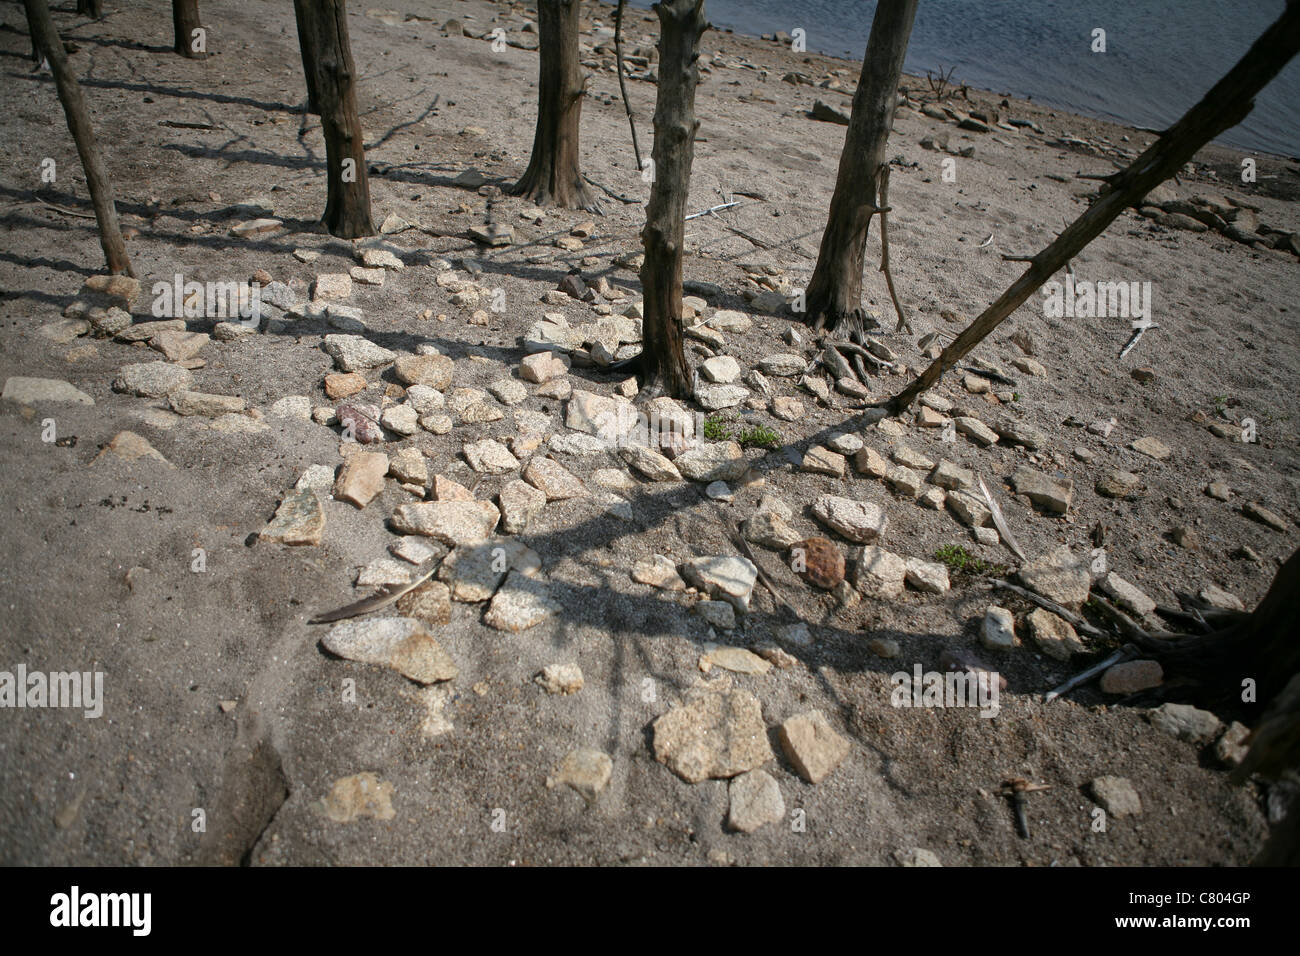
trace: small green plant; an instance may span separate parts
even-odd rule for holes
[[[955,573],[965,574],[975,576],[989,574],[1001,574],[1006,572],[1005,566],[991,564],[972,554],[960,545],[947,545],[938,549],[935,553],[935,558]]]
[[[731,431],[728,420],[720,414],[714,414],[705,419],[703,425],[703,435],[707,440],[715,442],[726,441],[731,437]]]
[[[743,447],[757,447],[769,449],[774,449],[779,447],[781,443],[781,437],[777,431],[762,425],[753,425],[740,431],[735,440]]]

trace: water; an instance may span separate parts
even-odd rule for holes
[[[920,0],[904,69],[912,74],[955,66],[957,80],[979,88],[1031,98],[1036,102],[1130,125],[1162,128],[1174,122],[1223,76],[1286,6],[1282,0]],[[706,14],[713,25],[752,35],[804,28],[808,51],[862,60],[876,3],[865,0],[706,0]],[[1247,121],[1221,135],[1219,142],[1245,150],[1300,157],[1300,63],[1294,60],[1262,91]],[[1107,53],[1091,53],[1092,30],[1105,29]],[[649,7],[649,0],[632,0],[634,6]]]

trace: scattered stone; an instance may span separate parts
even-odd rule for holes
[[[541,672],[534,678],[535,682],[549,694],[556,695],[571,695],[580,692],[585,684],[581,668],[576,664],[553,664],[545,666]]]
[[[859,472],[867,477],[880,479],[885,477],[889,470],[889,463],[879,452],[868,446],[856,453],[854,457],[854,463]]]
[[[1111,817],[1120,818],[1142,814],[1142,807],[1140,798],[1128,778],[1113,776],[1100,776],[1089,782],[1089,790],[1093,798]]]
[[[707,381],[722,384],[732,384],[740,378],[741,370],[739,363],[732,356],[717,356],[706,360],[700,366],[700,373]]]
[[[313,285],[312,297],[314,301],[344,300],[350,298],[352,294],[352,280],[350,275],[341,273],[334,274],[322,274],[317,276]]]
[[[847,456],[852,455],[863,449],[864,445],[863,441],[859,436],[849,433],[832,434],[827,441],[827,447],[839,454]]]
[[[1105,497],[1120,499],[1125,498],[1132,494],[1139,484],[1141,479],[1135,474],[1117,469],[1109,469],[1100,476],[1096,484],[1096,492]]]
[[[808,362],[803,356],[792,353],[782,353],[768,356],[760,360],[757,365],[758,370],[767,375],[782,377],[789,377],[799,374],[807,366]]]
[[[1280,517],[1273,512],[1254,502],[1242,505],[1242,513],[1247,517],[1280,532],[1285,532],[1288,528],[1287,523]]]
[[[318,546],[321,542],[325,525],[325,515],[319,495],[312,488],[294,489],[284,497],[271,521],[259,534],[259,540],[281,543],[290,546]]]
[[[528,396],[527,388],[519,381],[509,378],[501,378],[489,384],[486,389],[504,405],[515,405],[525,400]]]
[[[349,502],[359,508],[364,508],[383,488],[384,480],[389,468],[389,460],[386,454],[378,452],[363,452],[357,451],[345,460],[334,486],[333,495],[335,499]]]
[[[384,558],[375,561],[360,570],[356,582],[356,587],[380,587],[410,583],[410,573],[407,568],[390,559]]]
[[[1032,451],[1044,448],[1048,442],[1046,434],[1039,429],[1026,423],[1003,418],[994,424],[994,429],[1004,441],[1014,445],[1018,445]]]
[[[847,461],[843,455],[820,446],[814,446],[804,454],[801,469],[805,472],[817,474],[823,474],[838,478],[843,478],[846,472]]]
[[[894,850],[893,857],[900,867],[908,868],[923,867],[941,867],[942,864],[936,854],[929,850],[922,848],[914,848],[907,850]]]
[[[361,403],[341,403],[336,410],[336,415],[346,437],[349,433],[354,441],[360,444],[371,444],[383,441],[384,435],[380,422],[381,414],[377,406]]]
[[[1087,600],[1091,587],[1090,561],[1087,556],[1075,556],[1068,547],[1063,546],[1046,556],[1031,562],[1020,569],[1018,576],[1021,583],[1034,592],[1065,606],[1078,606]]]
[[[681,565],[680,573],[687,582],[710,595],[726,601],[743,613],[748,610],[753,588],[757,579],[757,569],[747,558],[733,556],[704,556],[690,559]]]
[[[730,681],[725,679],[688,690],[684,703],[675,706],[655,720],[652,726],[654,752],[657,759],[689,784],[707,779],[726,779],[757,768],[773,757],[759,701],[751,693],[730,687]]]
[[[405,534],[418,534],[433,538],[451,547],[476,544],[487,539],[499,521],[500,513],[493,503],[481,501],[439,501],[402,504],[394,512],[390,521],[395,531]]]
[[[791,547],[792,565],[801,578],[814,587],[824,590],[832,590],[845,579],[845,558],[836,545],[826,538],[816,537],[798,541]]]
[[[514,479],[507,483],[498,494],[498,502],[500,507],[502,531],[507,534],[516,534],[524,531],[528,525],[543,509],[547,501],[546,494],[521,479]]]
[[[593,801],[600,792],[607,786],[612,774],[613,762],[611,757],[602,751],[590,748],[581,748],[572,751],[565,756],[557,769],[555,779],[547,781],[548,786],[567,785],[589,802]]]
[[[716,411],[737,406],[746,400],[749,396],[749,391],[745,387],[737,385],[713,385],[697,389],[695,396],[696,402],[703,408],[710,411]]]
[[[890,468],[885,477],[886,483],[898,494],[907,498],[916,498],[920,493],[924,485],[924,480],[920,474],[908,468],[899,466]]]
[[[784,752],[799,774],[808,782],[814,784],[820,783],[835,769],[848,753],[850,748],[849,741],[835,731],[820,710],[814,710],[793,716],[782,723],[778,731],[778,739]]]
[[[1204,744],[1215,738],[1222,726],[1218,717],[1212,713],[1187,704],[1166,703],[1147,712],[1148,719],[1153,726],[1182,740],[1195,744]]]
[[[1099,581],[1099,587],[1121,607],[1145,618],[1154,614],[1156,602],[1134,585],[1114,572],[1109,572]]]
[[[540,457],[533,457],[523,471],[522,476],[525,481],[545,494],[548,501],[563,500],[585,496],[589,493],[582,482],[564,467],[551,459]]]
[[[1226,482],[1220,481],[1215,481],[1208,484],[1205,490],[1206,494],[1220,501],[1227,501],[1232,495],[1232,489]]]
[[[479,474],[494,475],[507,474],[519,468],[520,463],[505,446],[492,439],[484,439],[479,441],[467,443],[463,446],[463,454],[472,469]]]
[[[736,623],[734,607],[725,601],[709,600],[701,600],[695,606],[694,611],[713,627],[726,630],[734,629]],[[706,663],[702,658],[701,663],[701,669],[707,671]]]
[[[670,558],[661,554],[655,554],[651,558],[638,560],[634,565],[631,574],[632,580],[663,590],[684,590],[686,586],[685,582],[678,573],[676,565]]]
[[[95,405],[93,398],[75,387],[66,381],[53,379],[12,376],[5,380],[0,398],[26,405],[35,405],[43,403],[67,403],[85,405]]]
[[[209,336],[203,333],[175,330],[166,330],[158,333],[149,340],[149,346],[156,351],[161,352],[168,362],[180,362],[195,357],[210,340]]]
[[[396,607],[398,611],[405,616],[417,619],[430,628],[447,625],[451,618],[451,604],[449,590],[445,584],[435,581],[429,581],[398,599]]]
[[[643,445],[629,444],[620,449],[621,458],[632,468],[652,481],[682,481],[682,475],[677,466],[665,456]]]
[[[923,592],[941,594],[949,591],[950,585],[947,566],[936,562],[927,562],[917,558],[909,557],[906,561],[905,579],[906,583]]]
[[[1045,609],[1035,608],[1026,618],[1031,636],[1041,651],[1049,657],[1062,661],[1068,661],[1073,655],[1087,653],[1088,649],[1078,637],[1073,627],[1065,620]]]
[[[935,466],[929,477],[930,482],[944,489],[951,491],[961,490],[974,488],[976,484],[975,475],[971,470],[961,467],[945,459]]]
[[[814,504],[812,510],[814,518],[851,541],[858,543],[872,543],[882,536],[888,523],[882,509],[873,503],[860,501],[832,495],[823,495]]]
[[[767,510],[760,510],[747,519],[743,528],[745,539],[764,547],[779,551],[783,551],[794,545],[802,536],[778,513]]]
[[[1017,493],[1026,495],[1034,503],[1053,513],[1066,514],[1072,502],[1073,481],[1067,478],[1061,479],[1052,477],[1022,465],[1014,473],[1011,479]]]
[[[438,568],[437,578],[448,585],[452,600],[469,603],[485,601],[491,598],[508,572],[516,571],[528,577],[533,577],[541,571],[541,558],[536,552],[515,539],[492,539],[481,543],[456,547]]]
[[[355,372],[332,373],[325,376],[324,383],[324,389],[327,396],[335,400],[345,399],[364,390],[368,384],[364,376]]]
[[[92,461],[94,465],[108,458],[115,458],[127,462],[133,462],[144,458],[162,463],[168,467],[172,467],[171,463],[143,437],[131,431],[123,431],[116,434]]]
[[[351,620],[335,625],[322,639],[322,645],[333,654],[357,662],[391,667],[417,683],[428,684],[454,679],[459,671],[448,654],[419,620],[403,617]]]
[[[417,536],[405,536],[389,546],[390,552],[395,556],[411,564],[419,566],[424,564],[436,556],[439,552],[427,544]]]
[[[954,425],[957,431],[971,439],[975,443],[982,446],[989,446],[995,444],[998,439],[998,434],[977,418],[966,416],[954,417]]]
[[[549,596],[545,583],[535,578],[529,577],[516,570],[511,570],[492,600],[484,619],[485,623],[494,628],[515,633],[534,627],[562,609],[561,605]]]
[[[454,367],[454,361],[445,355],[403,355],[395,357],[394,372],[399,381],[407,385],[423,385],[439,391],[446,389],[451,384]]]
[[[991,605],[986,611],[981,628],[981,643],[986,649],[1001,651],[1013,650],[1017,645],[1013,615],[1008,609]]]
[[[1124,662],[1112,666],[1104,672],[1100,681],[1100,688],[1103,693],[1128,695],[1159,686],[1163,683],[1163,670],[1158,661],[1144,659]]]
[[[311,416],[311,402],[307,396],[286,396],[273,403],[268,410],[268,415],[303,420],[309,420]]]
[[[338,334],[327,334],[324,339],[324,349],[335,361],[337,367],[344,372],[353,372],[378,367],[394,361],[397,357],[395,353],[372,342],[358,335]]]
[[[1172,453],[1170,448],[1158,439],[1150,436],[1146,436],[1137,439],[1130,444],[1132,449],[1159,461],[1167,459]]]
[[[867,545],[863,549],[855,565],[854,584],[861,593],[868,597],[888,599],[900,596],[903,592],[906,575],[906,561],[900,556],[874,545]]]
[[[777,397],[772,399],[770,407],[772,416],[783,421],[794,421],[803,418],[805,414],[804,406],[797,398],[789,397]]]
[[[741,445],[728,441],[715,443],[703,443],[680,454],[674,459],[674,464],[683,478],[693,481],[708,483],[715,481],[738,481],[748,468]]]
[[[178,366],[159,361],[145,363],[131,364],[122,367],[112,384],[112,389],[117,392],[152,398],[163,398],[174,392],[190,389],[193,379],[191,372]]]
[[[731,829],[745,833],[750,833],[766,824],[782,822],[785,815],[785,806],[777,781],[763,770],[752,770],[732,778],[728,790],[729,802],[728,825]]]
[[[362,818],[371,818],[379,820],[393,820],[396,814],[391,802],[394,789],[392,784],[381,780],[371,771],[336,780],[329,794],[316,806],[327,818],[336,823],[349,823]]]
[[[1217,761],[1226,768],[1233,768],[1240,766],[1246,757],[1250,747],[1244,743],[1251,732],[1248,727],[1237,721],[1233,721],[1224,731],[1214,745],[1214,755]]]

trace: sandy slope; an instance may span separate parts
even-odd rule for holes
[[[0,405],[2,666],[103,668],[109,701],[98,722],[54,710],[5,713],[0,730],[0,860],[31,863],[168,863],[248,856],[255,863],[890,863],[894,851],[928,847],[946,864],[1229,864],[1249,861],[1266,831],[1262,792],[1233,787],[1190,746],[1153,730],[1137,707],[1108,707],[1094,688],[1047,707],[1034,696],[1073,670],[1024,646],[997,662],[1010,684],[1001,716],[891,708],[887,675],[918,662],[932,668],[943,646],[974,647],[988,592],[967,580],[942,597],[917,594],[845,609],[801,586],[773,551],[758,557],[811,623],[816,640],[793,669],[731,679],[760,698],[768,727],[816,706],[853,742],[849,758],[822,784],[806,785],[782,757],[770,765],[789,810],[806,810],[807,830],[772,824],[747,837],[725,831],[726,782],[685,785],[652,758],[648,726],[694,681],[707,626],[683,605],[627,578],[638,557],[731,553],[721,524],[747,515],[764,489],[788,500],[802,531],[817,529],[803,507],[828,491],[873,499],[889,511],[889,547],[917,557],[958,542],[994,562],[1013,563],[1005,549],[980,549],[951,517],[893,498],[879,482],[798,474],[781,454],[750,454],[767,485],[742,489],[730,506],[708,502],[698,485],[640,485],[631,524],[585,501],[552,504],[523,537],[540,554],[563,613],[531,631],[507,636],[481,624],[481,606],[458,604],[440,639],[460,668],[442,709],[453,731],[424,737],[427,702],[396,672],[334,660],[319,648],[309,612],[351,601],[354,569],[386,554],[388,514],[411,496],[392,483],[364,511],[329,501],[323,546],[293,550],[253,540],[305,466],[340,462],[337,434],[313,423],[272,418],[258,435],[227,435],[150,412],[163,404],[110,391],[118,367],[155,356],[112,341],[54,344],[40,333],[103,261],[90,223],[31,202],[43,156],[58,162],[57,204],[84,208],[85,188],[50,83],[26,74],[24,34],[6,30],[0,265],[0,373],[66,378],[96,399],[94,408]],[[1163,603],[1212,582],[1253,603],[1297,540],[1296,259],[1210,235],[1168,230],[1129,213],[1073,263],[1081,279],[1151,281],[1159,324],[1122,363],[1125,320],[1049,320],[1034,299],[976,353],[1003,366],[1020,353],[1006,337],[1027,329],[1048,377],[1018,376],[1013,413],[1052,436],[1038,467],[1074,478],[1074,509],[1064,520],[1039,514],[997,486],[1013,528],[1030,554],[1088,545],[1089,530],[1104,524],[1110,565]],[[263,268],[286,283],[353,265],[352,249],[314,226],[325,201],[320,127],[301,123],[296,37],[284,3],[207,5],[217,55],[200,65],[172,57],[164,3],[146,3],[67,30],[118,189],[140,276],[231,280]],[[1109,160],[1051,144],[1062,134],[1140,150],[1149,135],[1015,103],[1002,112],[1037,122],[1046,133],[972,134],[906,110],[895,125],[891,228],[896,284],[914,314],[915,336],[885,339],[915,369],[920,335],[959,329],[939,312],[974,316],[1019,273],[1000,253],[1033,253],[1082,209],[1087,188],[1073,174],[1108,170]],[[434,19],[393,26],[351,11],[376,209],[451,231],[482,223],[486,199],[451,182],[469,167],[509,182],[528,162],[536,54],[439,32],[447,16],[518,31],[521,16],[482,2],[389,3]],[[782,270],[796,288],[810,275],[844,131],[803,115],[818,96],[847,109],[848,97],[780,81],[787,71],[856,73],[856,64],[792,54],[760,40],[709,33],[705,51],[746,65],[714,67],[701,89],[692,207],[704,209],[741,190],[764,197],[691,224],[687,277],[722,285],[715,307],[745,308],[746,271]],[[495,252],[408,231],[392,238],[409,267],[353,297],[379,343],[401,351],[429,341],[457,360],[455,385],[486,385],[519,363],[518,336],[550,309],[539,298],[586,255],[616,284],[635,292],[637,277],[611,260],[636,249],[641,207],[611,200],[582,252],[564,254],[552,242],[588,216],[557,211],[533,226],[500,201],[517,243]],[[195,389],[242,396],[260,410],[288,394],[324,402],[319,328],[207,346]],[[643,198],[613,73],[597,72],[583,114],[586,173],[615,192]],[[1266,223],[1295,232],[1294,164],[1260,156],[1261,184],[1249,189],[1195,177],[1177,190],[1226,192],[1258,205]],[[476,258],[509,307],[480,328],[434,284],[433,259]],[[393,819],[332,823],[315,807],[336,780],[365,770],[393,784]],[[593,805],[545,780],[573,746],[599,747],[614,758],[613,780]],[[908,427],[907,445],[978,468],[997,484],[1027,458],[1012,447],[943,446],[936,435]],[[1146,812],[1093,833],[1086,782],[1103,773],[1130,777]],[[462,443],[516,431],[506,419],[411,439],[439,470],[469,483]],[[791,426],[756,412],[798,450],[850,418],[852,404],[823,408],[804,395],[808,416]],[[1034,840],[1018,840],[996,787],[1012,775],[1053,784],[1032,800]],[[100,445],[128,427],[144,435],[176,466],[92,462]],[[751,332],[726,337],[744,367],[777,350],[790,320],[758,316]],[[1188,416],[1217,409],[1259,422],[1259,445],[1219,440]],[[546,697],[531,679],[545,663],[579,661],[587,686],[574,697]],[[231,239],[236,203],[267,206],[289,229],[270,238]],[[733,644],[760,644],[787,622],[762,590]],[[1139,472],[1146,494],[1123,504],[1094,494],[1096,475],[1109,465]],[[976,150],[948,184],[921,138],[942,133]],[[1259,501],[1289,520],[1288,533],[1270,531],[1239,513],[1242,500]],[[629,90],[648,144],[654,85],[633,80]],[[1110,441],[1061,425],[1068,417],[1118,420]],[[1160,464],[1127,448],[1138,436],[1157,435],[1174,453]],[[42,444],[40,422],[52,414],[73,448]],[[898,660],[879,660],[865,645],[881,635],[902,643]],[[1203,545],[1186,551],[1167,538],[1174,525],[1193,526]],[[867,304],[887,315],[884,283],[868,268]],[[598,456],[566,461],[582,477],[615,463]],[[203,848],[190,826],[194,808],[206,809],[211,832]],[[530,396],[524,407],[560,419],[563,403]],[[1227,504],[1202,493],[1215,477],[1237,489]],[[575,384],[608,393],[614,382],[576,370]],[[1228,174],[1238,156],[1215,149],[1202,158]],[[644,46],[654,27],[637,16],[629,43]],[[952,380],[940,390],[958,402],[983,405]],[[1156,369],[1149,386],[1129,377],[1137,364]],[[207,550],[207,571],[190,571],[193,548]],[[164,121],[212,124],[208,133],[159,125]],[[358,703],[342,702],[343,679],[355,679]],[[312,266],[290,256],[301,247],[322,253]],[[575,324],[592,316],[578,304],[563,309]],[[890,377],[873,383],[880,397],[902,385]],[[869,430],[867,442],[886,452],[892,440]],[[477,495],[490,498],[504,479],[486,479]],[[1000,97],[972,92],[974,104],[996,107]],[[1263,564],[1230,557],[1248,544]]]

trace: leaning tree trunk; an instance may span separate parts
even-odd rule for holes
[[[79,15],[89,16],[98,19],[103,18],[102,0],[77,0],[77,5],[76,10]]]
[[[359,121],[356,96],[356,68],[351,54],[346,19],[346,0],[317,0],[304,8],[309,22],[308,38],[317,66],[317,93],[327,153],[327,206],[322,220],[332,235],[343,238],[357,238],[375,234],[372,221],[362,129]]]
[[[314,0],[294,0],[295,16],[300,49],[308,95],[307,113],[320,116],[320,109],[318,95],[318,67],[311,37],[311,4]]]
[[[36,42],[50,65],[59,97],[85,173],[99,230],[101,243],[110,273],[134,275],[117,219],[112,188],[79,86],[69,67],[63,46],[52,21],[47,0],[24,0],[29,23],[33,29]]]
[[[539,58],[538,110],[531,160],[524,174],[511,190],[512,194],[525,196],[535,203],[599,211],[599,203],[582,176],[579,157],[580,114],[585,93],[585,77],[581,69],[579,47],[579,0],[538,0]]]
[[[1127,167],[1107,179],[1108,191],[1077,218],[1056,239],[1034,257],[1029,268],[934,360],[926,370],[887,404],[892,413],[901,412],[967,354],[1125,210],[1139,201],[1154,187],[1177,173],[1200,149],[1224,131],[1242,122],[1254,106],[1254,98],[1300,50],[1300,0],[1289,0],[1280,18],[1259,37],[1239,62],[1204,97]]]
[[[877,201],[888,138],[892,130],[900,77],[918,0],[880,0],[874,18],[838,169],[837,180],[814,272],[806,292],[806,321],[815,328],[847,332],[859,340],[864,330],[861,293],[866,243],[872,215],[878,210]]]
[[[695,136],[698,126],[694,105],[698,77],[698,42],[708,26],[704,16],[704,0],[661,0],[653,6],[661,22],[657,96],[652,157],[654,178],[647,209],[647,219],[642,235],[645,253],[640,275],[643,291],[643,349],[636,363],[643,392],[650,396],[666,394],[676,398],[688,398],[692,391],[691,373],[684,354],[682,332],[682,269],[685,220]]]
[[[172,0],[174,31],[174,52],[184,57],[197,59],[206,57],[206,43],[199,40],[202,35],[202,28],[199,15],[198,0]]]

